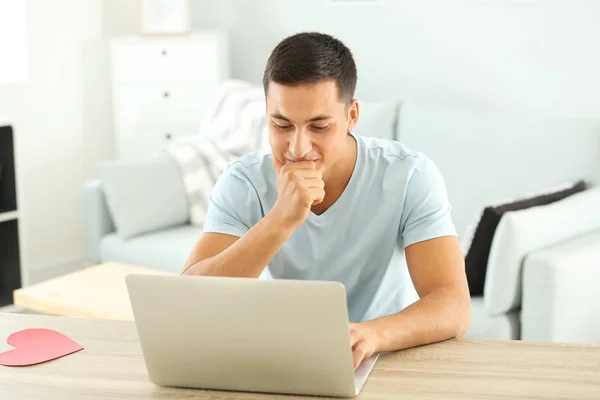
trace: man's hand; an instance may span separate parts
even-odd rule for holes
[[[302,224],[308,216],[312,205],[317,204],[323,201],[325,194],[321,171],[316,169],[314,161],[302,161],[284,165],[273,155],[273,162],[277,175],[277,185],[278,195],[276,203],[271,211],[280,218],[282,223],[295,229]]]
[[[365,323],[350,323],[349,326],[352,351],[353,351],[353,363],[355,371],[359,367],[362,361],[379,351],[380,341],[376,331],[367,324]]]

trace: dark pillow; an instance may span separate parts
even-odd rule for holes
[[[465,258],[466,274],[471,296],[479,296],[483,295],[484,286],[488,260],[490,250],[495,231],[504,213],[510,211],[515,211],[550,204],[587,189],[588,185],[583,181],[579,181],[565,189],[496,206],[486,207],[483,212],[473,236],[469,249]]]

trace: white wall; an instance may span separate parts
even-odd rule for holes
[[[84,95],[84,87],[89,87],[90,72],[86,67],[90,61],[85,58],[86,43],[102,38],[102,0],[29,0],[27,6],[29,75],[27,83],[0,87],[0,113],[8,116],[15,128],[19,205],[21,213],[22,249],[23,266],[26,271],[25,280],[46,269],[81,266],[82,250],[82,214],[81,191],[84,170],[89,169],[89,156],[95,157],[93,151],[83,152],[84,133],[94,121],[96,132],[104,131],[106,126],[97,110],[102,108],[91,104],[97,115],[90,113],[89,100],[94,94]],[[101,151],[110,152],[110,140],[105,136]]]
[[[27,40],[26,17],[26,0],[0,0],[0,53],[3,57],[0,63],[0,85],[26,82],[27,76],[27,51],[26,46]]]
[[[260,83],[264,65],[272,47],[285,36],[302,30],[317,30],[335,34],[353,50],[359,67],[359,96],[364,99],[408,99],[494,109],[589,118],[600,117],[600,22],[600,2],[592,0],[554,1],[409,0],[351,1],[311,0],[213,0],[208,10],[216,17],[209,25],[200,19],[208,8],[195,7],[196,27],[217,25],[230,30],[233,73],[235,77]]]
[[[111,89],[110,85],[109,40],[114,36],[136,34],[139,30],[140,16],[140,2],[129,0],[99,0],[99,11],[94,21],[99,25],[98,34],[83,43],[83,67],[84,127],[82,131],[82,147],[84,163],[83,168],[83,180],[96,178],[98,164],[115,156],[115,143],[113,134]]]

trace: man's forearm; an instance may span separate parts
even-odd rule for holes
[[[452,338],[464,336],[470,324],[471,318],[470,298],[458,290],[450,288],[441,288],[425,296],[398,313],[366,322],[376,332],[379,339],[379,351],[393,351],[441,341]]]
[[[280,224],[276,215],[268,214],[245,234],[229,247],[218,255],[194,263],[184,271],[182,275],[196,275],[242,277],[258,278],[273,257],[291,235],[295,229]]]

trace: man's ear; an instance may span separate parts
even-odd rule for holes
[[[348,127],[347,131],[352,133],[352,131],[358,122],[360,110],[359,109],[359,103],[357,99],[353,99],[349,107],[348,108]]]

